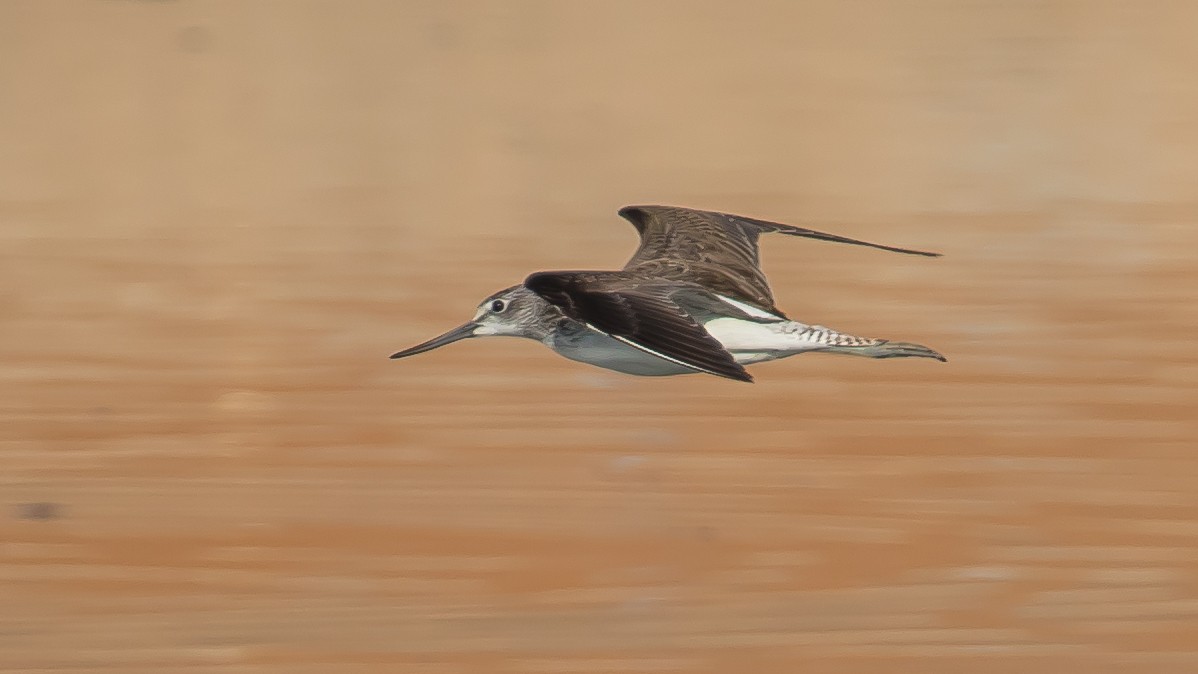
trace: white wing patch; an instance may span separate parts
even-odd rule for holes
[[[775,321],[781,321],[786,320],[781,317],[753,306],[741,302],[722,295],[716,295],[717,298],[731,306],[754,318],[767,319]]]

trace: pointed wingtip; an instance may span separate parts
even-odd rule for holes
[[[713,372],[712,374],[736,381],[747,383],[755,383],[754,379],[750,373],[738,364],[739,371],[735,372],[730,371],[726,373],[724,372]]]
[[[878,244],[864,244],[872,247],[892,252],[936,258],[943,257],[943,253],[889,246]]]

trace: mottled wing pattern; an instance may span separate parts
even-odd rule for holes
[[[629,206],[620,210],[619,214],[636,226],[642,243],[625,266],[624,270],[656,278],[693,281],[707,286],[714,292],[732,297],[771,312],[778,313],[766,278],[760,269],[757,242],[759,232],[754,228],[746,228],[717,213],[667,206]]]
[[[625,270],[659,278],[696,281],[717,292],[779,315],[767,281],[759,266],[758,239],[761,233],[778,233],[827,241],[866,246],[899,253],[934,256],[939,254],[877,244],[799,227],[723,213],[667,206],[628,206],[618,212],[635,226],[641,237],[641,245],[626,265]]]
[[[696,370],[741,381],[752,381],[751,377],[732,355],[693,318],[669,297],[677,288],[676,284],[646,284],[643,279],[621,272],[540,272],[530,275],[524,282],[525,286],[561,310],[566,316],[586,324],[620,341],[659,357]]]

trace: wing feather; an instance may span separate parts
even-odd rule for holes
[[[900,253],[934,257],[940,254],[878,244],[804,228],[724,213],[668,206],[627,206],[618,213],[633,224],[640,234],[641,244],[623,269],[659,278],[694,281],[722,294],[769,312],[779,314],[766,278],[760,267],[758,240],[762,233],[777,233],[826,241],[865,246]]]
[[[530,275],[524,282],[525,286],[562,310],[564,314],[631,346],[669,361],[700,371],[740,381],[752,381],[751,376],[705,328],[669,297],[677,288],[676,284],[645,284],[623,272],[540,272]]]

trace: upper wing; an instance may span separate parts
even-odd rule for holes
[[[530,275],[523,284],[552,304],[560,308],[566,316],[584,323],[622,342],[656,356],[695,370],[746,382],[752,381],[751,377],[732,355],[693,318],[669,297],[678,285],[646,285],[620,272],[541,272]]]
[[[635,269],[664,278],[698,281],[730,296],[772,312],[777,312],[766,278],[759,268],[758,237],[763,233],[779,233],[828,241],[866,246],[896,252],[934,257],[940,254],[872,243],[808,229],[729,214],[667,206],[627,206],[618,212],[636,227],[641,237],[640,246],[625,266],[625,270]]]

